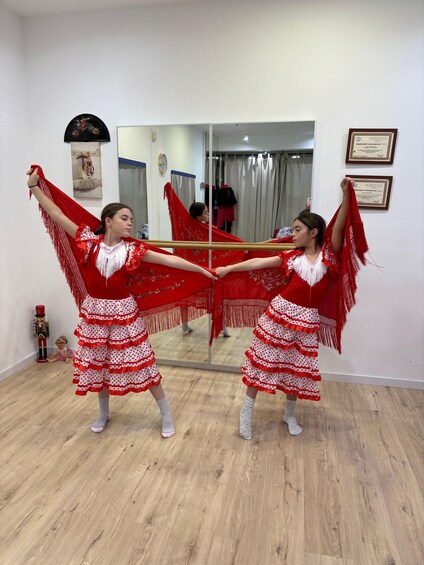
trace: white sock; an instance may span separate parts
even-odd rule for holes
[[[252,440],[252,416],[255,399],[252,398],[246,395],[240,414],[240,436],[247,440]]]
[[[229,328],[224,327],[222,331],[223,335],[223,337],[231,337],[231,335],[228,329]]]
[[[294,436],[298,435],[302,433],[302,428],[298,424],[295,417],[296,400],[286,400],[286,404],[285,413],[283,417],[283,422],[287,424],[289,433]]]
[[[105,396],[100,396],[99,394],[98,398],[99,406],[99,413],[98,417],[95,422],[91,426],[91,430],[96,433],[103,432],[106,426],[107,421],[111,418],[109,410],[109,395]]]
[[[161,433],[162,437],[167,438],[171,437],[175,434],[175,430],[172,417],[166,397],[156,400],[159,406],[162,419],[162,429]]]
[[[187,335],[193,331],[193,329],[189,326],[187,322],[183,322],[185,323],[182,323],[182,329],[183,335]]]

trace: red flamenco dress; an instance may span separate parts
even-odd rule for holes
[[[118,245],[111,248],[104,245],[104,236],[93,233],[100,227],[100,221],[45,178],[41,166],[33,164],[31,168],[38,168],[40,188],[48,198],[52,200],[72,222],[79,226],[75,239],[70,236],[39,206],[40,212],[47,231],[51,239],[60,265],[81,315],[81,320],[75,332],[78,338],[78,345],[74,358],[76,394],[85,396],[88,391],[99,392],[105,386],[112,395],[124,395],[130,392],[140,392],[160,383],[161,378],[148,338],[148,332],[157,332],[179,326],[182,306],[192,310],[194,315],[201,316],[211,311],[212,291],[212,281],[201,273],[173,268],[141,260],[148,249],[166,255],[172,255],[147,243],[131,238],[124,238]]]
[[[277,389],[304,399],[319,400],[320,395],[316,382],[321,380],[318,367],[318,334],[320,330],[320,318],[319,307],[332,282],[336,279],[339,262],[331,247],[331,243],[326,241],[316,261],[312,263],[300,249],[281,253],[282,267],[287,283],[282,292],[273,298],[267,309],[260,318],[253,332],[255,337],[246,355],[246,360],[241,368],[243,375],[243,382],[262,391],[274,394]],[[255,277],[254,270],[250,275]]]
[[[81,225],[76,233],[76,241],[81,253],[80,259],[81,269],[88,293],[80,310],[81,320],[74,334],[79,338],[74,360],[75,369],[73,382],[77,385],[76,394],[85,395],[88,391],[99,392],[106,387],[111,395],[124,395],[130,392],[140,392],[160,383],[161,378],[149,340],[145,325],[134,297],[130,294],[128,284],[129,276],[138,268],[147,249],[141,242],[124,239],[112,248],[103,244],[103,235],[97,236],[87,226]]]

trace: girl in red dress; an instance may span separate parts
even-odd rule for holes
[[[141,241],[129,240],[133,225],[133,215],[131,209],[120,203],[107,205],[102,212],[100,233],[95,233],[86,225],[77,225],[67,217],[59,207],[45,195],[39,186],[38,168],[28,170],[28,187],[50,218],[63,228],[68,235],[76,240],[80,253],[79,261],[84,271],[84,278],[88,293],[82,305],[80,315],[81,319],[75,333],[78,338],[78,345],[74,358],[74,381],[77,395],[84,395],[88,392],[97,392],[99,401],[99,416],[91,426],[92,432],[102,432],[111,418],[109,408],[109,395],[124,395],[130,392],[150,391],[159,405],[162,419],[162,437],[172,437],[175,432],[171,413],[161,383],[161,378],[149,340],[147,332],[136,302],[127,284],[130,277],[142,261],[200,273],[211,279],[216,278],[209,270],[173,255],[159,253],[146,248]]]
[[[345,177],[341,183],[343,200],[333,227],[330,239],[324,239],[326,224],[323,217],[305,210],[295,219],[293,229],[293,242],[296,249],[283,252],[276,256],[259,258],[215,269],[220,278],[232,272],[282,267],[288,281],[283,291],[274,298],[254,329],[254,338],[242,367],[243,381],[248,388],[240,416],[240,435],[249,441],[252,437],[252,416],[254,403],[258,390],[274,394],[277,389],[286,393],[286,406],[283,418],[291,435],[299,435],[302,431],[295,418],[296,398],[319,400],[320,394],[316,383],[321,379],[318,367],[318,334],[320,326],[319,306],[338,270],[339,256],[342,249],[348,205],[348,189],[352,179]]]

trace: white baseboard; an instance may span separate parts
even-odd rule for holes
[[[375,386],[380,386],[424,390],[424,381],[420,381],[409,379],[398,379],[386,377],[355,375],[350,375],[334,373],[322,373],[322,380],[327,381],[355,384],[361,384]],[[158,364],[183,367],[218,371],[240,373],[239,368],[237,367],[203,364],[201,363],[179,362],[157,359]],[[32,355],[10,368],[0,372],[0,382],[20,371],[32,363],[36,361],[37,353],[33,353]]]
[[[36,361],[37,357],[37,353],[35,352],[25,359],[11,367],[7,369],[0,372],[0,382],[11,376],[24,369],[28,366]]]
[[[424,381],[421,381],[409,379],[398,379],[387,377],[370,376],[360,375],[351,375],[332,373],[322,373],[321,375],[323,381],[328,381],[355,384],[362,384],[374,386],[378,386],[424,390]]]

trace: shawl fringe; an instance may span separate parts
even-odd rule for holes
[[[347,315],[356,303],[355,295],[357,288],[356,278],[361,266],[366,264],[365,254],[368,250],[368,245],[366,239],[362,221],[360,216],[355,193],[351,182],[348,189],[348,208],[346,221],[344,229],[344,242],[341,254],[341,262],[339,271],[336,281],[329,290],[323,300],[319,309],[321,320],[335,320],[334,325],[324,321],[319,333],[319,339],[322,344],[337,349],[341,354],[341,333],[346,323]],[[325,239],[331,241],[332,232],[340,207],[339,207],[326,229]]]
[[[177,307],[164,311],[160,308],[151,310],[147,310],[143,312],[143,318],[147,330],[149,334],[158,333],[156,332],[172,329],[182,324],[181,313],[181,307]],[[208,313],[208,309],[199,309],[192,307],[188,307],[187,318],[189,321],[200,317]]]
[[[254,304],[244,303],[241,301],[224,300],[223,305],[223,327],[249,327],[253,328],[256,326],[259,319],[264,312],[268,305],[268,302],[264,300],[259,300]]]
[[[39,208],[46,230],[50,236],[60,265],[78,308],[80,309],[83,302],[88,293],[76,259],[77,247],[71,240],[63,228],[62,228],[47,214],[40,204]],[[41,175],[43,170],[39,167],[40,180],[39,185],[41,189],[47,197],[54,201],[52,194],[49,188],[49,184]],[[98,221],[95,230],[100,225]]]

